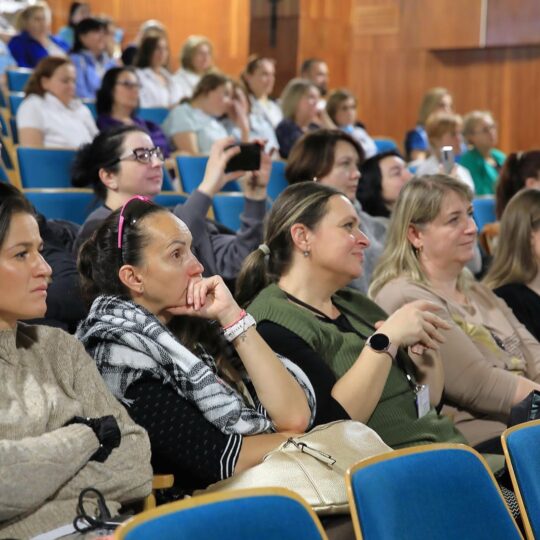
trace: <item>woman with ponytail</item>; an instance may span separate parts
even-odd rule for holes
[[[172,213],[141,196],[134,196],[110,215],[80,249],[79,266],[84,294],[92,303],[88,317],[78,328],[77,335],[96,362],[99,370],[113,394],[126,405],[132,418],[149,432],[154,471],[174,473],[176,486],[183,494],[199,489],[258,463],[266,453],[288,437],[278,432],[303,432],[311,423],[311,411],[316,407],[310,383],[291,361],[276,356],[258,334],[253,317],[240,309],[220,276],[202,277],[202,266],[192,251],[192,235],[184,223]]]
[[[365,423],[376,431],[388,445],[397,448],[432,442],[465,442],[448,418],[439,416],[434,408],[440,401],[444,382],[442,369],[437,351],[444,338],[444,330],[449,326],[436,314],[437,308],[428,302],[415,302],[405,306],[389,318],[379,307],[359,292],[345,286],[362,273],[363,253],[370,242],[359,228],[358,214],[348,197],[332,187],[313,182],[304,182],[288,186],[276,200],[269,214],[264,243],[247,258],[238,280],[237,293],[240,304],[246,306],[257,321],[259,332],[273,349],[293,361],[308,377],[315,390],[317,409],[315,423],[351,418]],[[419,385],[429,383],[429,394],[419,395]]]

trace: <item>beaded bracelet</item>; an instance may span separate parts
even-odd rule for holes
[[[222,329],[224,337],[228,342],[233,342],[237,338],[243,335],[250,328],[256,326],[256,322],[254,318],[249,314],[244,311],[240,319],[233,323]]]

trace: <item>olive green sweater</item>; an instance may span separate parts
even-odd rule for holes
[[[151,491],[150,447],[147,435],[142,428],[133,423],[125,410],[109,391],[83,346],[72,336],[56,328],[19,324],[15,330],[0,330],[0,538],[28,538],[72,522],[76,514],[77,498],[83,488],[93,486],[103,493],[113,513],[117,512],[121,503],[142,498]],[[75,416],[99,417],[114,414],[121,431],[121,443],[103,463],[88,460],[100,445],[91,428],[83,424],[64,425]]]
[[[248,309],[258,322],[269,321],[282,326],[300,337],[320,355],[338,377],[342,376],[356,361],[365,343],[365,338],[374,332],[373,324],[377,321],[386,319],[388,315],[375,304],[360,293],[351,289],[342,289],[333,298],[334,303],[355,329],[356,333],[342,331],[335,325],[322,321],[313,313],[289,301],[284,292],[276,285],[270,285],[259,293]],[[415,395],[402,369],[394,361],[380,399],[367,424],[378,433],[387,444],[394,448],[404,447],[437,442],[466,442],[448,418],[441,416],[432,408],[428,414],[421,418],[417,417]],[[406,367],[409,372],[414,372],[414,365],[406,353],[400,349],[398,356],[400,364]]]

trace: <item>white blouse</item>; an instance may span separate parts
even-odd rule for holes
[[[83,144],[91,142],[98,131],[90,110],[79,100],[74,100],[67,106],[52,94],[47,93],[42,97],[33,93],[25,98],[19,107],[16,116],[17,129],[31,128],[40,130],[43,134],[43,143],[45,148],[77,148]]]
[[[164,107],[169,108],[178,104],[182,96],[180,90],[179,86],[170,73],[164,68],[160,69],[161,74],[166,80],[165,86],[161,80],[150,67],[137,69],[137,74],[141,83],[140,98],[140,107],[144,108],[151,107]]]

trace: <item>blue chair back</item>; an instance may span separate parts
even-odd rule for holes
[[[8,88],[10,92],[22,92],[33,70],[28,68],[19,68],[15,69],[10,69],[6,70]]]
[[[189,499],[161,506],[138,515],[122,525],[115,532],[114,540],[164,540],[191,539],[218,540],[289,540],[325,540],[326,536],[316,515],[299,496],[285,489],[269,488],[231,491],[225,494],[195,496]]]
[[[176,193],[164,193],[162,192],[153,199],[156,204],[166,207],[171,208],[179,204],[183,204],[188,198],[184,195]]]
[[[204,156],[177,156],[176,161],[182,187],[184,192],[191,193],[196,190],[202,181],[203,180],[208,157]],[[242,191],[237,181],[230,181],[222,189],[222,191]]]
[[[162,107],[152,107],[150,108],[140,108],[136,111],[135,116],[140,118],[144,120],[153,122],[161,126],[169,112],[168,108]]]
[[[358,538],[365,540],[415,540],[422,539],[455,540],[471,539],[510,540],[522,538],[490,471],[480,455],[472,449],[463,445],[433,444],[424,446],[395,451],[361,461],[349,470],[346,477],[353,521]]]
[[[38,211],[48,219],[59,219],[71,221],[81,225],[88,215],[95,207],[97,202],[94,194],[92,190],[70,189],[65,190],[61,189],[31,189],[23,191],[26,197]]]
[[[213,208],[215,219],[218,222],[235,231],[239,230],[241,226],[240,214],[243,212],[245,199],[242,193],[219,193],[213,197]]]
[[[162,190],[167,191],[174,191],[174,188],[172,183],[172,179],[168,170],[164,165],[163,167],[163,179]]]
[[[282,191],[289,185],[287,180],[285,176],[285,172],[286,162],[280,161],[273,161],[271,171],[270,178],[268,186],[268,194],[271,199],[275,200]]]
[[[41,149],[22,147],[18,147],[17,152],[22,188],[66,188],[71,187],[71,167],[76,154],[76,150],[62,149]]]
[[[492,196],[485,196],[474,198],[472,203],[473,207],[473,216],[480,233],[486,224],[497,221],[495,211],[495,198]]]
[[[8,98],[9,102],[9,106],[12,117],[16,117],[17,111],[20,105],[25,98],[25,94],[20,92],[16,92],[18,93],[10,93]]]
[[[539,452],[540,446],[540,421],[536,420],[518,425],[508,429],[502,434],[502,443],[506,459],[506,464],[511,476],[521,513],[522,519],[527,537],[532,540],[540,537],[540,456]]]
[[[377,153],[380,153],[390,151],[399,151],[397,144],[392,138],[378,137],[373,139],[377,148]]]
[[[95,121],[97,118],[97,113],[96,104],[94,100],[82,100],[83,104],[89,109]]]

